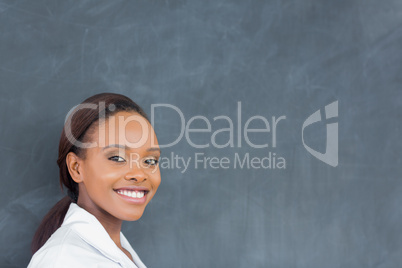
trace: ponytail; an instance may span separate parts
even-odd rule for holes
[[[32,255],[43,246],[53,233],[60,227],[63,222],[68,209],[72,201],[72,200],[69,196],[65,196],[65,197],[55,204],[45,216],[39,226],[34,236],[31,246]]]
[[[101,113],[105,118],[120,111],[131,111],[139,114],[149,121],[147,116],[140,106],[124,95],[112,93],[101,93],[88,98],[81,103],[84,104],[91,104],[100,105],[102,102],[106,110],[100,111],[96,109],[86,109],[78,106],[69,116],[69,124],[65,123],[61,136],[59,144],[59,155],[57,161],[59,168],[59,178],[61,190],[63,190],[63,184],[67,189],[68,195],[55,204],[43,219],[34,236],[31,246],[32,254],[41,248],[51,236],[62,224],[69,207],[72,202],[77,203],[79,192],[78,184],[73,180],[68,170],[66,159],[68,153],[72,152],[85,160],[85,150],[70,142],[74,140],[82,142],[87,142],[89,138],[86,134],[88,130],[95,122],[101,118]]]

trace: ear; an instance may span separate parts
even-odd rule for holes
[[[75,153],[71,152],[69,152],[66,157],[66,162],[69,173],[73,180],[77,183],[79,183],[83,181],[83,178],[81,170],[82,168],[82,161]]]

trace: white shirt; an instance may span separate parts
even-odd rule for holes
[[[95,216],[80,207],[75,203],[71,203],[62,224],[60,228],[56,230],[48,240],[33,256],[27,268],[119,268],[146,268],[123,234],[124,233],[120,232],[120,238],[122,247],[129,251],[135,263],[116,245],[107,232]]]

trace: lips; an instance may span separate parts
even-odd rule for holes
[[[147,187],[139,186],[125,186],[127,187],[122,187],[115,189],[113,189],[121,198],[130,203],[134,203],[139,204],[143,203],[146,201],[146,197],[149,190]]]
[[[124,187],[120,187],[113,190],[115,191],[119,191],[117,190],[125,191],[123,190],[130,191],[138,191],[149,192],[149,189],[147,187],[141,186],[126,186]]]

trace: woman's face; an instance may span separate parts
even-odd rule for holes
[[[118,112],[100,124],[96,122],[97,127],[90,134],[91,142],[97,142],[97,147],[86,149],[85,159],[79,159],[77,163],[79,181],[79,195],[78,204],[96,216],[107,219],[117,219],[127,221],[138,220],[142,215],[146,206],[154,196],[160,184],[161,179],[158,161],[160,154],[159,146],[153,128],[146,119],[136,113],[124,112]]]

